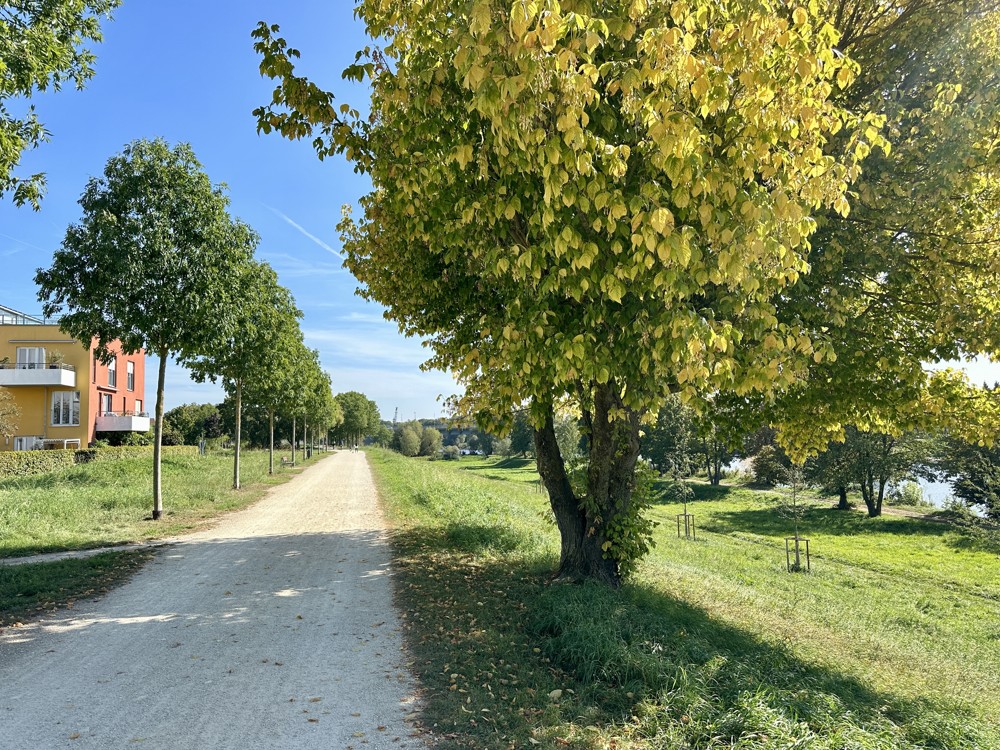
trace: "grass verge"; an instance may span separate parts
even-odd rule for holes
[[[148,550],[125,552],[108,552],[81,559],[68,559],[50,563],[15,565],[0,565],[0,627],[9,626],[18,627],[22,621],[65,607],[72,608],[76,600],[97,598],[126,581],[154,554]]]
[[[0,557],[24,556],[38,553],[86,549],[176,535],[193,529],[224,512],[244,507],[260,498],[269,486],[286,481],[304,467],[328,454],[318,453],[294,469],[281,469],[276,456],[274,476],[267,475],[268,458],[267,451],[246,451],[241,454],[241,491],[232,490],[232,452],[224,451],[203,456],[167,455],[162,458],[164,518],[157,522],[151,520],[152,492],[152,458],[134,458],[113,462],[84,464],[42,475],[0,480]]]
[[[671,539],[674,507],[659,507],[658,547],[635,580],[621,590],[547,584],[557,558],[557,533],[547,518],[546,502],[519,465],[508,482],[496,462],[423,462],[373,450],[369,455],[379,489],[393,521],[400,601],[405,610],[409,644],[425,694],[425,721],[446,748],[544,748],[673,750],[682,748],[915,750],[922,748],[958,750],[1000,747],[995,721],[1000,685],[998,610],[990,579],[1000,568],[989,552],[937,537],[947,553],[963,559],[938,576],[922,576],[930,564],[905,577],[893,573],[912,566],[918,555],[891,562],[906,540],[926,542],[933,554],[945,554],[918,533],[886,526],[866,527],[875,539],[852,554],[851,533],[828,534],[839,543],[812,576],[784,574],[784,554],[774,541],[786,532],[780,524],[768,532],[752,523],[768,515],[736,516],[752,500],[774,504],[774,499],[729,496],[695,502],[702,540],[694,544]],[[810,533],[821,534],[817,518]]]

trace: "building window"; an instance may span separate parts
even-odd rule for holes
[[[108,371],[108,385],[111,387],[116,387],[117,378],[116,367],[116,360],[112,359],[107,365]]]
[[[20,369],[36,369],[44,366],[46,357],[46,351],[44,347],[17,347],[16,354],[17,367]]]
[[[135,411],[136,415],[141,415],[143,412],[142,408],[143,404],[142,399],[135,399]]]
[[[102,414],[110,414],[113,410],[113,398],[112,394],[100,394],[100,408]]]
[[[20,436],[14,438],[14,450],[17,451],[40,449],[42,448],[42,438],[38,436]]]
[[[55,391],[52,397],[52,426],[80,426],[80,391]]]
[[[132,361],[127,361],[127,390],[134,391],[135,387],[135,363]]]

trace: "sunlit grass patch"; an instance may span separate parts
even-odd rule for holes
[[[595,586],[549,585],[558,554],[558,534],[548,518],[545,496],[534,491],[526,466],[498,466],[499,461],[427,462],[374,451],[369,454],[381,493],[394,520],[400,600],[406,610],[409,640],[426,694],[426,720],[446,748],[725,748],[891,749],[1000,747],[994,719],[1000,709],[998,601],[988,595],[999,562],[954,542],[949,533],[888,526],[864,527],[865,518],[845,519],[825,504],[807,521],[820,551],[812,575],[789,575],[784,569],[784,516],[771,523],[780,499],[766,493],[720,488],[689,506],[700,522],[698,542],[678,541],[672,522],[679,508],[657,506],[658,546],[635,580],[618,592]],[[933,576],[915,563],[920,555],[904,549],[908,541],[928,545],[929,554],[958,556],[954,564]]]

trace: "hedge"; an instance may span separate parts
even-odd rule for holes
[[[0,478],[19,477],[47,473],[72,466],[76,463],[74,450],[30,450],[28,451],[6,451],[0,452]]]
[[[78,450],[69,449],[16,451],[0,451],[0,478],[20,477],[47,473],[83,463],[116,461],[131,458],[143,458],[152,455],[152,446],[121,446],[118,447],[93,448]],[[198,451],[197,446],[163,446],[163,455],[196,455]]]

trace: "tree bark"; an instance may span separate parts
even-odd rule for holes
[[[297,450],[296,445],[296,418],[293,414],[292,429],[292,441],[291,445],[292,449],[291,458],[291,464],[294,468],[295,464],[295,459]]]
[[[166,349],[161,348],[158,353],[160,358],[157,385],[157,400],[155,412],[154,446],[153,455],[153,503],[152,520],[159,520],[162,516],[163,511],[162,500],[161,473],[161,461],[164,405],[163,400],[165,385],[166,364],[168,353]]]
[[[846,487],[842,486],[838,488],[839,498],[839,502],[837,508],[841,510],[848,510],[850,507],[848,501],[848,495]]]
[[[235,435],[234,458],[233,488],[237,490],[240,489],[240,463],[241,441],[241,417],[242,383],[242,379],[237,379],[235,383],[235,397],[234,401],[235,419]]]
[[[273,475],[274,463],[274,410],[272,407],[269,411],[269,475]]]
[[[534,430],[535,455],[539,472],[546,487],[561,539],[560,562],[556,580],[596,580],[613,587],[621,586],[621,572],[618,562],[605,552],[604,545],[608,541],[607,530],[618,517],[629,512],[631,507],[635,465],[639,454],[639,416],[627,411],[625,418],[611,419],[612,410],[624,408],[619,396],[610,385],[596,384],[594,388],[593,413],[587,421],[590,426],[586,503],[576,496],[570,484],[555,435],[553,413],[549,406],[542,428]]]
[[[303,438],[302,457],[303,463],[306,459],[306,450],[308,430],[307,421],[306,417],[304,414],[303,425]]]

